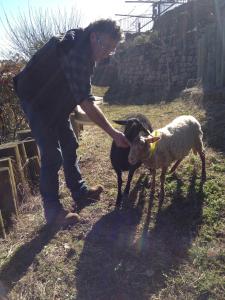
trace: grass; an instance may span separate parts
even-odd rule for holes
[[[114,209],[117,190],[116,176],[110,165],[109,155],[111,140],[97,126],[86,126],[82,134],[79,151],[80,167],[85,178],[89,185],[103,184],[105,189],[100,202],[81,210],[82,222],[66,230],[47,229],[44,225],[40,196],[32,197],[20,207],[20,216],[7,236],[7,240],[1,240],[0,253],[0,293],[7,294],[8,299],[17,300],[47,299],[64,300],[74,299],[85,300],[103,300],[192,299],[225,299],[225,155],[207,146],[207,136],[205,136],[207,165],[207,180],[203,187],[200,181],[200,160],[191,153],[179,167],[175,176],[168,175],[166,181],[166,194],[161,212],[158,214],[158,200],[159,182],[157,178],[157,189],[154,202],[149,206],[149,174],[142,166],[136,173],[132,183],[130,197],[124,201],[124,208],[119,211]],[[146,114],[155,128],[165,125],[176,116],[182,114],[193,114],[205,127],[205,111],[192,102],[177,99],[167,104],[137,106],[103,105],[102,109],[109,120],[123,118],[127,113],[138,112]],[[62,202],[69,208],[72,202],[61,172],[60,177]],[[100,89],[97,95],[101,95]]]

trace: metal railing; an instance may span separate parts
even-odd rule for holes
[[[138,0],[140,1],[124,1],[127,3],[137,3],[144,4],[148,3],[152,4],[151,6],[151,10],[149,14],[133,15],[127,14],[116,14],[116,16],[118,16],[122,17],[122,18],[118,20],[119,23],[124,32],[139,32],[144,31],[151,30],[154,21],[155,21],[166,12],[170,10],[179,5],[181,5],[194,0],[142,0],[144,1]]]

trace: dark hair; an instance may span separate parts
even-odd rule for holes
[[[116,22],[110,19],[101,19],[99,20],[89,24],[89,26],[84,29],[90,33],[93,32],[97,32],[102,33],[109,34],[113,40],[120,41],[123,37],[123,35],[120,26],[117,25]]]

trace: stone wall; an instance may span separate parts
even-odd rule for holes
[[[181,90],[185,88],[189,81],[198,80],[199,72],[198,68],[199,60],[199,42],[209,26],[216,23],[218,19],[218,9],[217,5],[224,6],[224,0],[193,0],[168,12],[158,19],[154,26],[153,31],[142,35],[142,39],[135,35],[130,37],[124,45],[119,48],[113,58],[107,66],[99,66],[93,79],[93,84],[110,86],[109,90],[106,96],[107,102],[132,103],[152,103],[164,100],[168,100],[176,96]]]

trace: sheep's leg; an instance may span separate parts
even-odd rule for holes
[[[202,163],[202,173],[201,175],[203,183],[206,179],[206,173],[205,158],[205,152],[203,151],[199,151],[199,155],[201,159]]]
[[[152,177],[151,184],[150,199],[150,201],[152,201],[154,197],[155,191],[155,184],[156,170],[151,169],[151,173]]]
[[[119,207],[121,203],[122,193],[122,172],[120,171],[116,171],[117,175],[117,180],[118,190],[117,194],[116,207]]]
[[[168,168],[162,168],[162,170],[160,178],[160,182],[161,186],[160,187],[159,202],[159,212],[161,208],[164,200],[165,192],[165,180],[167,169]]]
[[[134,168],[133,168],[129,170],[127,182],[124,192],[125,195],[128,195],[130,190],[130,187],[133,176],[136,169]]]
[[[169,172],[169,173],[173,173],[181,162],[183,160],[181,159],[179,160],[177,160],[175,164],[173,166]]]

